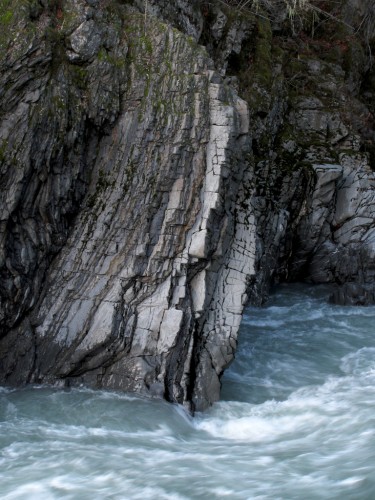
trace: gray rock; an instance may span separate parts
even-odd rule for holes
[[[355,283],[348,282],[343,285],[335,289],[330,298],[330,302],[339,305],[362,306],[367,305],[374,304],[375,300],[375,285],[367,285]]]
[[[373,131],[366,115],[370,112],[339,63],[332,65],[310,55],[303,63],[311,88],[308,97],[298,85],[290,94],[284,66],[275,58],[270,81],[249,77],[250,109],[231,84],[243,90],[243,74],[226,75],[231,57],[245,50],[252,65],[252,43],[257,43],[256,22],[222,15],[218,11],[206,28],[213,37],[206,49],[198,45],[205,22],[198,2],[148,2],[149,9],[144,16],[145,3],[138,1],[138,9],[121,4],[116,11],[83,0],[65,1],[65,18],[58,26],[47,9],[33,20],[20,17],[10,33],[23,32],[0,57],[0,383],[17,385],[30,382],[75,386],[81,384],[137,392],[179,403],[192,410],[203,410],[219,398],[221,374],[234,358],[243,308],[248,301],[263,303],[272,282],[294,280],[339,283],[333,299],[340,303],[371,303],[374,299],[375,266],[374,175],[362,146]],[[342,104],[355,111],[356,119],[347,119]],[[28,33],[27,22],[35,23]]]
[[[90,60],[95,56],[96,56],[102,43],[102,32],[94,20],[88,20],[79,25],[73,32],[68,39],[69,49],[67,52],[68,59],[72,62],[85,62]]]
[[[59,93],[45,86],[39,89],[41,99],[54,104],[52,125],[60,134],[46,134],[47,144],[29,155],[37,129],[29,126],[22,136],[26,156],[32,156],[34,163],[28,167],[32,181],[20,201],[25,173],[20,170],[19,186],[13,178],[10,190],[4,192],[4,221],[18,213],[16,199],[30,222],[18,221],[11,234],[4,225],[3,266],[7,275],[9,306],[5,306],[3,319],[5,339],[2,345],[1,381],[16,384],[27,381],[55,383],[65,380],[71,385],[83,384],[155,394],[201,410],[219,397],[220,374],[232,359],[249,277],[253,272],[253,221],[241,208],[243,193],[240,185],[245,173],[244,155],[249,147],[247,106],[232,89],[221,83],[205,50],[190,42],[187,36],[150,20],[147,46],[143,40],[143,16],[131,15],[131,28],[142,35],[131,47],[132,60],[127,60],[128,42],[124,39],[116,53],[91,61],[100,43],[93,21],[87,21],[73,32],[70,39],[79,57],[71,67],[71,75],[61,72]],[[1,130],[9,137],[37,104],[34,98],[3,121]],[[69,127],[69,93],[77,78],[73,104],[82,103],[80,114]],[[62,154],[45,166],[45,155],[59,147]],[[23,346],[9,348],[15,337],[28,331]],[[64,149],[74,151],[75,159],[63,156]],[[75,197],[71,210],[63,198]],[[66,226],[53,228],[61,219]],[[35,213],[26,203],[34,201]],[[38,251],[41,239],[44,243],[43,252]]]
[[[203,16],[201,12],[201,2],[198,0],[176,0],[172,2],[168,0],[135,0],[134,3],[142,13],[144,13],[147,5],[147,15],[160,18],[170,23],[189,36],[191,36],[197,42],[202,34],[203,24]]]

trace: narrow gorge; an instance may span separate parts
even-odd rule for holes
[[[284,1],[263,2],[254,10],[236,7],[236,2],[81,0],[0,0],[0,215],[0,385],[17,386],[29,383],[71,387],[80,385],[146,394],[184,405],[190,412],[204,410],[220,398],[220,378],[234,357],[244,305],[265,303],[271,284],[299,281],[336,284],[330,301],[343,305],[375,304],[375,65],[375,7],[365,0],[343,0],[327,7],[327,2],[311,2],[311,8],[289,16]]]

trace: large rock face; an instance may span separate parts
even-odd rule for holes
[[[346,75],[339,64],[299,55],[292,76],[287,41],[281,55],[275,48],[270,24],[253,17],[234,17],[219,9],[201,11],[197,2],[149,2],[147,15],[141,12],[145,4],[68,0],[52,9],[36,1],[16,10],[17,0],[9,1],[8,15],[0,18],[7,26],[8,37],[1,34],[0,133],[1,192],[0,287],[0,382],[15,385],[28,382],[73,385],[82,384],[152,394],[200,411],[219,398],[221,375],[234,356],[242,310],[249,297],[256,304],[265,299],[271,280],[306,279],[316,282],[338,282],[344,286],[335,294],[335,301],[364,303],[374,301],[374,174],[360,145],[365,142],[359,131],[371,112],[364,100],[358,100],[360,85],[350,69]],[[355,110],[357,120],[345,120],[343,102]],[[310,95],[306,95],[300,76],[301,69],[310,81]],[[365,133],[373,140],[371,123]]]
[[[8,62],[6,81],[11,83],[18,66],[22,72],[23,92],[12,92],[13,104],[4,114],[1,128],[8,185],[4,186],[2,204],[3,224],[2,341],[1,378],[6,383],[64,381],[165,395],[169,400],[204,407],[219,395],[219,375],[232,358],[246,292],[247,278],[253,273],[255,252],[253,220],[242,206],[247,197],[245,156],[249,148],[247,104],[222,82],[206,52],[184,34],[151,18],[145,29],[143,15],[128,11],[117,31],[106,33],[103,18],[82,4],[79,19],[69,29],[58,61],[54,61],[53,46],[44,47],[40,39],[16,60]],[[40,75],[28,74],[40,65],[31,63],[41,52]],[[17,169],[9,153],[17,154]],[[71,12],[76,13],[77,4],[70,4]]]

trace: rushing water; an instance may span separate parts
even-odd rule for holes
[[[293,286],[279,288],[265,309],[247,309],[241,328],[240,345],[236,360],[223,379],[222,401],[206,413],[190,418],[178,407],[163,402],[103,391],[79,390],[59,391],[43,388],[16,390],[0,389],[0,498],[33,500],[54,499],[212,499],[225,497],[229,499],[375,499],[375,308],[344,308],[327,304],[327,289]]]

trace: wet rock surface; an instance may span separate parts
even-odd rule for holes
[[[373,77],[370,66],[358,74],[356,61],[345,67],[346,53],[332,63],[312,52],[298,51],[289,39],[277,40],[278,30],[262,17],[234,16],[218,6],[206,11],[196,2],[146,2],[121,3],[70,0],[51,9],[43,4],[11,14],[7,38],[1,38],[0,121],[1,208],[0,245],[0,383],[16,385],[30,382],[103,387],[138,392],[180,403],[192,410],[202,410],[219,398],[221,374],[233,359],[243,308],[248,300],[260,304],[266,299],[271,282],[301,280],[339,285],[331,300],[343,304],[374,303],[374,176],[370,146],[374,138],[371,102]],[[362,58],[364,49],[356,48]]]

